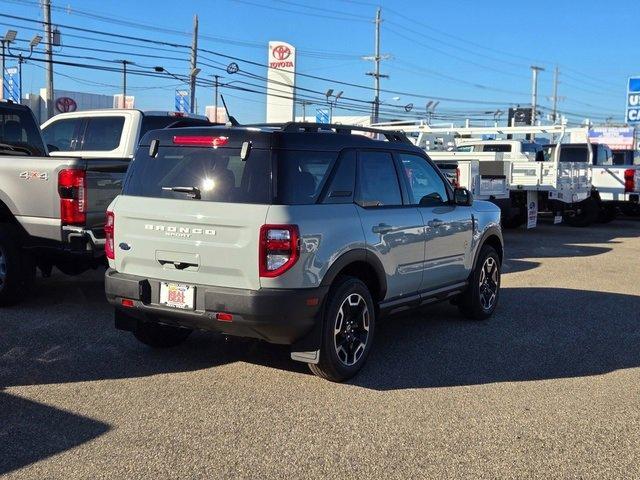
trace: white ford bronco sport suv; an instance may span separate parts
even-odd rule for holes
[[[169,347],[184,341],[193,329],[210,330],[233,336],[253,337],[274,343],[291,345],[292,359],[308,363],[315,374],[336,382],[350,378],[362,367],[372,346],[377,320],[385,315],[442,300],[452,300],[468,318],[485,319],[493,313],[498,301],[503,250],[499,208],[488,202],[474,202],[467,189],[454,189],[422,150],[412,145],[403,134],[348,126],[293,123],[277,126],[245,127],[199,127],[150,131],[143,139],[124,180],[123,191],[107,208],[106,249],[109,265],[105,280],[106,297],[115,308],[116,328],[130,331],[142,342],[153,347]],[[381,140],[351,133],[360,129],[381,136]]]

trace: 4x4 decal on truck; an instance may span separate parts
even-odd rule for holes
[[[49,180],[49,176],[48,172],[26,171],[24,171],[19,174],[19,178],[26,180],[40,180],[47,181]]]

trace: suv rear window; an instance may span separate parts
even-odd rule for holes
[[[162,198],[189,199],[194,198],[193,194],[177,192],[175,187],[196,187],[202,201],[237,203],[257,203],[266,204],[271,203],[271,164],[268,150],[253,149],[245,162],[240,157],[240,149],[234,148],[166,147],[160,147],[155,158],[148,155],[149,146],[144,146],[139,148],[129,168],[123,187],[123,195]]]

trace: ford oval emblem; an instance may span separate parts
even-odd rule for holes
[[[120,249],[127,251],[131,249],[131,246],[127,243],[123,242],[119,244]]]

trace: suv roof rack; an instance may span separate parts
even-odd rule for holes
[[[287,132],[297,132],[301,131],[308,132],[334,131],[339,134],[350,134],[355,131],[379,134],[383,136],[390,142],[394,142],[412,144],[412,143],[402,131],[391,131],[367,127],[339,124],[326,124],[306,122],[289,122],[282,124],[272,124],[271,126],[277,127],[280,126],[282,131]]]

